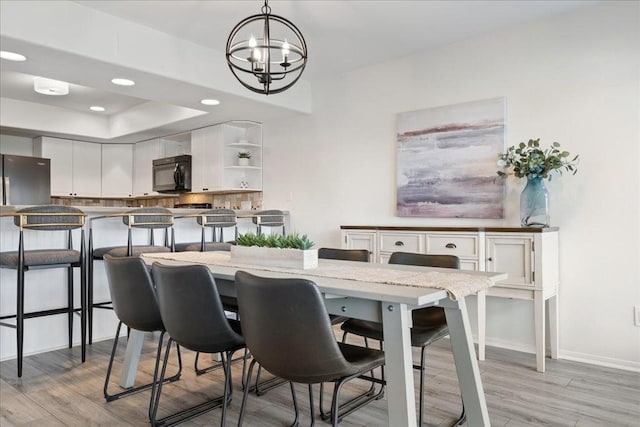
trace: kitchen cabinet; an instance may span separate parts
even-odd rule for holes
[[[546,335],[546,318],[545,304],[549,314],[549,340],[552,358],[557,358],[558,341],[557,300],[559,281],[558,232],[557,228],[451,227],[390,227],[368,226],[341,226],[343,248],[368,249],[374,256],[375,262],[386,263],[392,253],[398,251],[431,254],[446,254],[458,256],[463,270],[506,272],[509,276],[484,292],[478,293],[478,352],[480,360],[484,360],[486,324],[486,297],[514,298],[533,301],[534,315],[533,323],[536,340],[536,369],[541,372],[545,371]]]
[[[45,137],[34,138],[34,156],[51,159],[51,196],[96,197],[101,197],[101,159],[102,153],[101,144],[57,138]]]
[[[152,164],[153,160],[161,158],[160,139],[154,139],[136,143],[133,148],[133,193],[134,197],[157,196],[159,193],[153,191],[153,177]]]
[[[102,162],[101,193],[102,197],[115,197],[119,198],[132,196],[133,176],[133,144],[102,144]]]
[[[192,192],[241,191],[262,191],[262,129],[259,123],[243,121],[234,121],[191,131],[192,176]],[[249,165],[239,166],[237,154],[241,151],[251,151],[251,157]]]

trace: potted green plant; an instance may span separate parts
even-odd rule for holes
[[[237,155],[238,159],[238,165],[241,166],[249,166],[250,159],[252,155],[253,154],[249,151],[239,151]]]
[[[303,269],[317,268],[318,264],[317,250],[311,248],[315,245],[307,236],[294,232],[287,235],[267,235],[263,234],[257,235],[252,232],[240,235],[236,240],[236,245],[231,247],[231,262],[263,265],[275,267]]]
[[[520,203],[520,213],[521,227],[548,227],[550,223],[548,191],[544,182],[545,178],[551,180],[554,172],[562,174],[563,170],[571,172],[575,175],[579,158],[578,154],[570,160],[570,152],[561,150],[559,142],[553,142],[550,148],[540,148],[540,138],[531,139],[526,143],[522,142],[517,146],[510,146],[506,152],[498,155],[498,166],[502,169],[496,172],[500,177],[505,178],[509,175],[513,175],[519,178],[527,178],[527,183],[521,194]]]

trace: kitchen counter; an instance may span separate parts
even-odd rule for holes
[[[53,269],[28,271],[25,276],[25,311],[37,311],[65,305],[66,301],[66,269]],[[25,355],[34,354],[55,349],[65,348],[67,344],[67,321],[64,315],[30,319],[25,322]],[[94,248],[127,245],[127,228],[123,225],[121,216],[91,222]],[[46,232],[30,230],[24,233],[25,249],[65,248],[67,243],[67,232]],[[0,269],[0,315],[14,314],[16,309],[16,274],[14,270]],[[117,325],[117,320],[112,310],[94,310],[94,341],[112,339]],[[201,238],[201,228],[197,223],[196,218],[182,218],[175,221],[174,230],[176,243],[185,242],[199,242]],[[18,247],[19,228],[14,225],[12,217],[1,217],[0,222],[0,251],[16,251]],[[95,301],[106,301],[110,299],[106,275],[102,260],[94,263],[94,293]],[[16,358],[16,348],[15,331],[8,328],[0,328],[0,360]],[[81,206],[80,209],[87,214],[87,220],[99,216],[126,212],[135,208],[91,206]],[[239,233],[256,232],[256,227],[249,216],[259,212],[255,210],[237,210]],[[135,228],[132,233],[134,244],[146,244],[148,240],[148,230]],[[176,216],[197,214],[207,209],[170,209]],[[29,206],[0,206],[0,214],[12,213]],[[75,271],[75,284],[75,304],[79,307],[79,271]],[[235,240],[235,233],[231,227],[224,230],[224,241]],[[80,248],[80,230],[73,230],[74,248]],[[156,230],[154,236],[157,245],[164,241],[164,233],[160,230]],[[286,230],[291,230],[289,212],[284,210]],[[80,344],[79,327],[74,327],[74,343]],[[89,220],[85,227],[85,244],[88,249]],[[207,235],[207,241],[211,239],[210,231]]]

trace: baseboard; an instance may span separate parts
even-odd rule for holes
[[[594,355],[571,351],[561,350],[559,357],[561,359],[585,363],[595,365],[640,373],[640,362],[636,362],[625,360]]]

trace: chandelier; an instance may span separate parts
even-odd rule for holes
[[[268,0],[265,1],[260,14],[250,16],[237,24],[230,33],[227,43],[226,50],[227,62],[232,72],[242,85],[252,91],[267,95],[281,92],[293,86],[301,76],[307,61],[307,47],[303,36],[296,26],[288,20],[277,15],[272,15]]]

